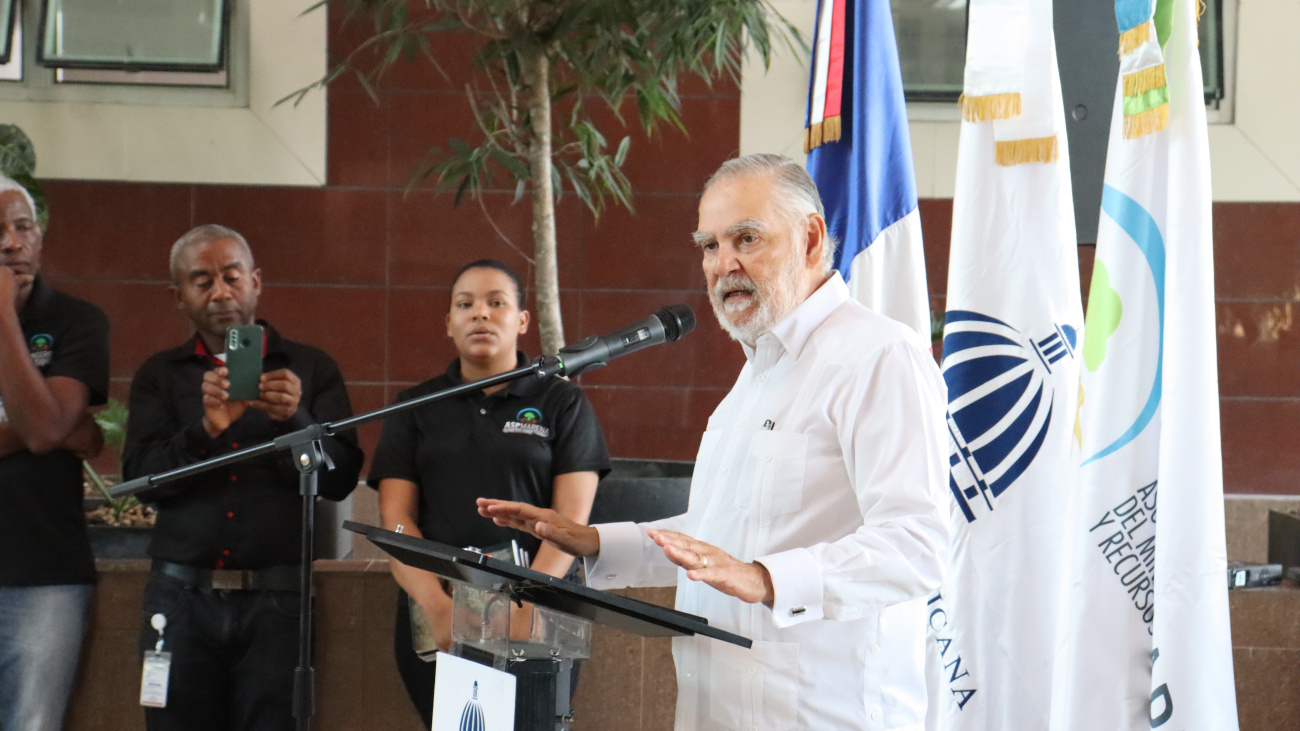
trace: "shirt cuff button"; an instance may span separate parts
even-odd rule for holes
[[[789,611],[790,616],[799,616],[804,614],[807,610],[805,606],[796,606]]]

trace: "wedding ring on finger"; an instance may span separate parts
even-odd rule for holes
[[[702,556],[702,564],[699,569],[708,569],[708,556]]]

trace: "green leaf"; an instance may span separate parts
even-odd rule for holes
[[[490,151],[493,158],[510,172],[514,176],[516,180],[527,180],[530,175],[528,167],[513,156],[508,154],[500,148],[493,146]]]
[[[30,140],[19,126],[11,124],[2,124],[0,128],[0,173],[12,178],[19,175],[34,176],[36,167],[36,157],[34,147]]]

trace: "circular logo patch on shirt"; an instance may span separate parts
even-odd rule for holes
[[[32,336],[29,341],[29,349],[33,362],[39,369],[48,366],[52,359],[53,353],[54,339],[52,335],[46,334],[38,334]]]
[[[549,429],[541,424],[542,414],[538,409],[530,407],[521,410],[517,415],[515,420],[506,422],[503,428],[503,434],[526,434],[545,439],[549,436]]]

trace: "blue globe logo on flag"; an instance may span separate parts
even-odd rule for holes
[[[486,731],[486,720],[481,706],[477,701],[478,683],[476,680],[473,685],[473,695],[472,699],[468,701],[462,713],[459,725],[459,731]]]
[[[954,310],[946,313],[943,346],[943,375],[948,387],[949,404],[947,423],[950,434],[950,488],[968,523],[975,520],[978,512],[992,512],[998,499],[1027,470],[1039,452],[1051,423],[1055,396],[1048,383],[1054,365],[1065,358],[1075,359],[1078,336],[1074,327],[1059,324],[1041,337],[1029,337],[1001,320],[971,311]]]

